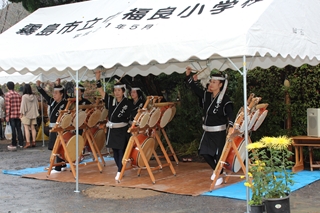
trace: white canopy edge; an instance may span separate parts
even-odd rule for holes
[[[60,75],[56,75],[55,73],[48,74],[46,75],[42,73],[38,74],[40,75],[35,75],[32,73],[27,73],[24,75],[21,74],[17,72],[15,72],[11,74],[8,73],[3,71],[0,71],[0,83],[1,85],[5,84],[9,81],[13,81],[12,82],[21,84],[22,83],[36,83],[37,80],[40,80],[42,82],[47,82],[47,81],[51,82],[55,82],[58,78],[62,79],[62,81],[72,81],[73,79],[71,76],[66,73],[60,73]],[[86,77],[85,76],[84,80],[93,80]]]
[[[221,0],[203,0],[196,2],[192,0],[179,1],[175,0],[134,0],[128,1],[106,0],[95,0],[80,3],[40,9],[35,12],[11,28],[0,36],[0,67],[10,73],[17,71],[21,73],[32,72],[38,74],[44,71],[51,73],[65,72],[69,70],[82,72],[87,69],[94,70],[100,65],[108,69],[107,75],[117,74],[121,76],[124,72],[130,76],[178,72],[184,72],[185,65],[192,61],[210,61],[212,68],[225,69],[235,67],[230,63],[226,63],[221,67],[227,57],[232,59],[236,66],[243,67],[242,57],[246,56],[249,60],[253,57],[250,68],[258,67],[267,68],[271,66],[283,67],[289,64],[299,66],[304,63],[315,65],[319,63],[320,57],[320,30],[317,22],[320,18],[320,1],[311,0],[306,3],[299,0],[275,0],[251,2],[249,6],[242,6],[249,1],[242,0],[219,13],[212,15],[213,6],[220,4]],[[66,24],[78,21],[83,21],[76,29],[83,28],[88,23],[96,18],[100,19],[90,31],[83,31],[75,30],[68,32],[63,31]],[[142,20],[129,20],[125,15],[136,8],[147,8],[151,9]],[[164,8],[176,8],[169,19],[151,19],[155,12]],[[56,32],[46,36],[35,36],[47,26],[55,23],[60,24]],[[30,24],[42,24],[40,28],[30,35],[21,35],[21,29]],[[178,14],[190,6],[188,10],[182,15],[187,15],[198,2],[199,6],[190,16],[183,18]],[[153,25],[149,30],[141,30],[148,25]],[[201,14],[197,14],[201,6],[205,6]],[[89,71],[86,75],[94,77],[94,73]],[[131,29],[136,23],[139,30]],[[124,29],[117,29],[121,24]]]

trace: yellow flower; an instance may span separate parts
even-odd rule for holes
[[[279,149],[285,149],[292,143],[291,139],[287,138],[289,137],[283,136],[279,136],[281,137],[278,137],[275,143],[275,144],[274,148]]]
[[[247,146],[247,150],[250,150],[248,151],[253,150],[263,148],[266,146],[262,143],[260,142],[256,142],[254,143],[248,144]]]
[[[252,186],[253,185],[247,182],[245,182],[244,185],[251,188]]]
[[[248,172],[248,177],[253,177],[252,173]]]
[[[244,179],[246,177],[242,175],[242,176],[239,177],[242,179]]]
[[[252,165],[256,166],[258,172],[262,172],[263,171],[265,166],[265,162],[259,160],[255,160],[254,164]]]
[[[260,166],[257,168],[258,173],[259,172],[263,172],[264,171],[264,167]]]
[[[270,148],[277,149],[286,149],[292,142],[292,140],[285,136],[282,136],[278,137],[263,137],[260,141],[268,147]]]
[[[264,144],[266,145],[264,146],[271,147],[273,146],[274,138],[275,137],[264,137],[259,141]]]
[[[265,166],[265,162],[259,160],[255,160],[254,165],[261,166]]]

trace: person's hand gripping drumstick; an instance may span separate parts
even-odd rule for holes
[[[192,68],[189,66],[187,66],[186,69],[186,76],[189,76],[191,74]],[[197,75],[193,75],[193,80],[196,81],[198,80]]]
[[[40,86],[42,82],[39,80],[36,81],[36,86],[39,87],[40,87]]]

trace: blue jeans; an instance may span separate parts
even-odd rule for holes
[[[23,147],[24,141],[21,128],[21,122],[20,118],[10,118],[9,120],[12,130],[12,146],[17,146],[17,133],[18,135],[19,145]]]

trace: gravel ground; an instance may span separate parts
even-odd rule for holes
[[[79,188],[80,192],[74,192],[75,188],[75,183],[65,183],[25,178],[18,176],[6,175],[1,172],[0,177],[0,213],[31,212],[43,212],[47,213],[56,212],[66,213],[75,212],[128,212],[132,213],[139,212],[170,212],[174,213],[191,212],[203,213],[207,212],[228,213],[241,213],[246,212],[246,202],[238,200],[232,199],[202,196],[186,196],[163,193],[156,193],[150,196],[139,198],[135,198],[134,193],[144,193],[148,190],[142,190],[132,189],[132,198],[125,198],[120,196],[121,192],[128,193],[128,189],[120,187],[93,186],[91,185],[79,184]],[[43,143],[38,143],[36,148],[24,150],[19,148],[17,151],[7,151],[7,146],[10,141],[0,141],[0,165],[1,170],[16,170],[29,167],[47,166],[49,162],[50,151],[45,147],[39,146]],[[320,212],[320,206],[317,201],[320,199],[319,191],[320,187],[319,181],[292,193],[290,200],[291,204],[291,212]],[[113,197],[104,198],[88,197],[86,192],[92,190],[102,190],[108,193],[116,191]]]

